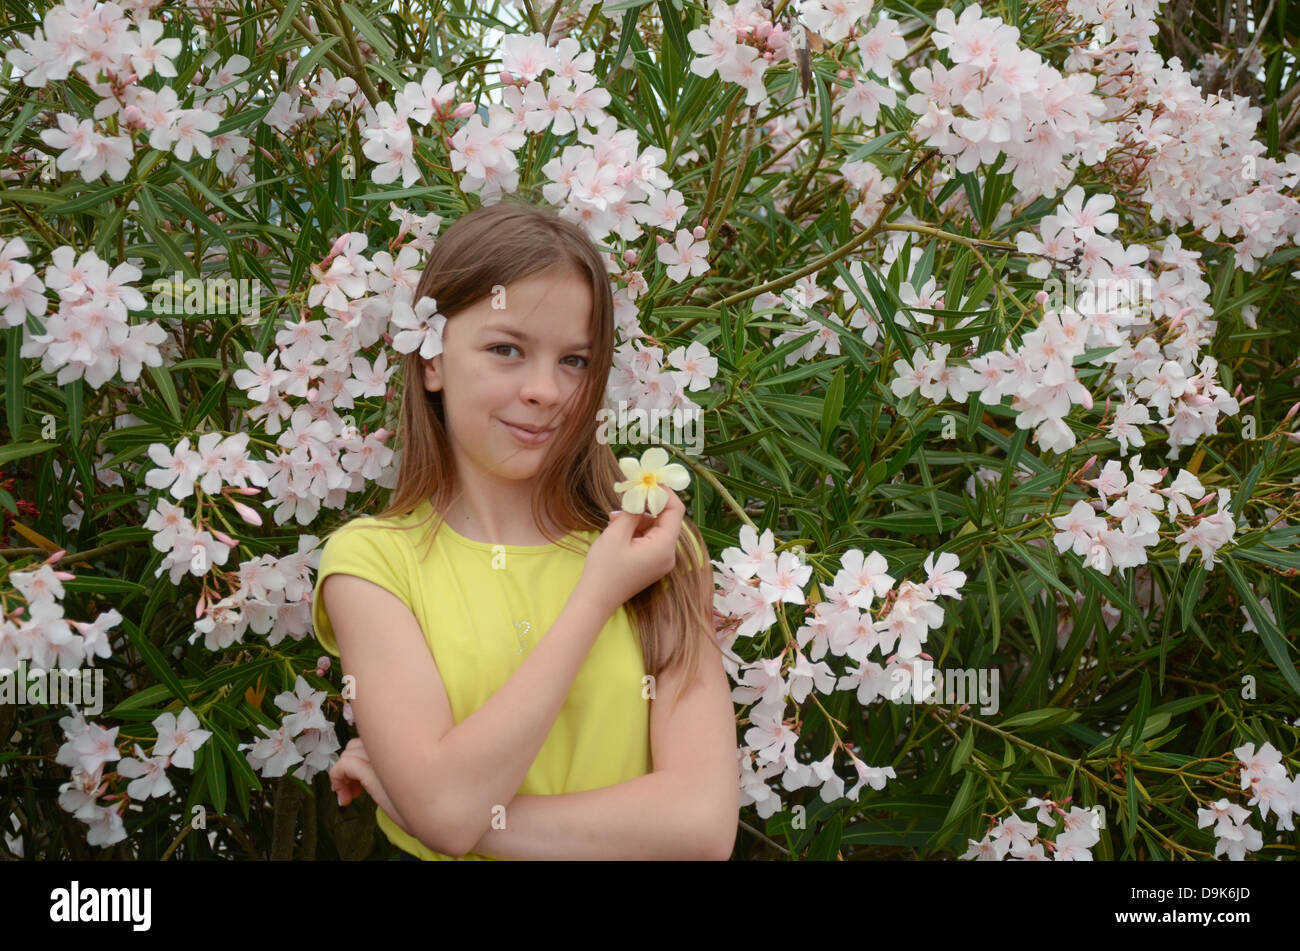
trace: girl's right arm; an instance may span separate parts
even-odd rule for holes
[[[354,718],[375,771],[406,828],[430,849],[458,857],[471,850],[491,826],[494,806],[505,807],[516,794],[549,733],[590,650],[607,620],[627,599],[671,570],[684,507],[674,494],[652,528],[639,538],[632,535],[640,520],[623,514],[593,543],[581,578],[555,622],[508,680],[483,705],[459,724],[455,724],[445,688],[417,619],[399,598],[374,583],[346,574],[331,575],[322,584],[321,594],[333,625],[344,670],[355,677]]]

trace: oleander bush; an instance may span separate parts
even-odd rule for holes
[[[716,633],[735,689],[742,858],[1286,858],[1296,857],[1300,505],[1300,348],[1295,287],[1300,219],[1295,56],[1282,9],[1256,1],[1224,37],[1151,0],[945,4],[899,0],[469,4],[351,0],[7,2],[0,91],[0,321],[4,340],[0,667],[12,671],[0,709],[0,851],[18,858],[357,858],[392,854],[362,805],[339,809],[325,773],[353,731],[341,675],[312,635],[310,603],[321,539],[341,522],[382,509],[398,466],[396,364],[431,328],[412,290],[439,232],[468,210],[509,197],[546,205],[584,226],[607,255],[618,328],[606,405],[701,421],[698,447],[676,432],[666,447],[693,477],[683,494],[714,559]],[[57,669],[103,684],[99,704],[50,702]],[[623,432],[619,456],[644,448]]]

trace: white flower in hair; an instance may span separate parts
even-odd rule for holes
[[[422,358],[430,359],[442,353],[442,335],[446,320],[445,316],[437,312],[436,299],[427,296],[420,299],[414,307],[399,298],[394,300],[391,321],[395,331],[393,335],[393,348],[401,353],[409,353],[418,349]]]

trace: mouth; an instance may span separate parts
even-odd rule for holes
[[[518,441],[530,446],[538,446],[548,441],[554,431],[554,427],[548,428],[530,428],[509,423],[503,420],[498,420]]]

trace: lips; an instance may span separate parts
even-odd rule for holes
[[[499,420],[511,435],[519,442],[529,446],[539,446],[548,441],[555,427],[535,430]]]
[[[535,435],[552,431],[553,427],[549,428],[538,426],[513,423],[508,421],[502,420],[506,424],[515,428],[520,429]]]

